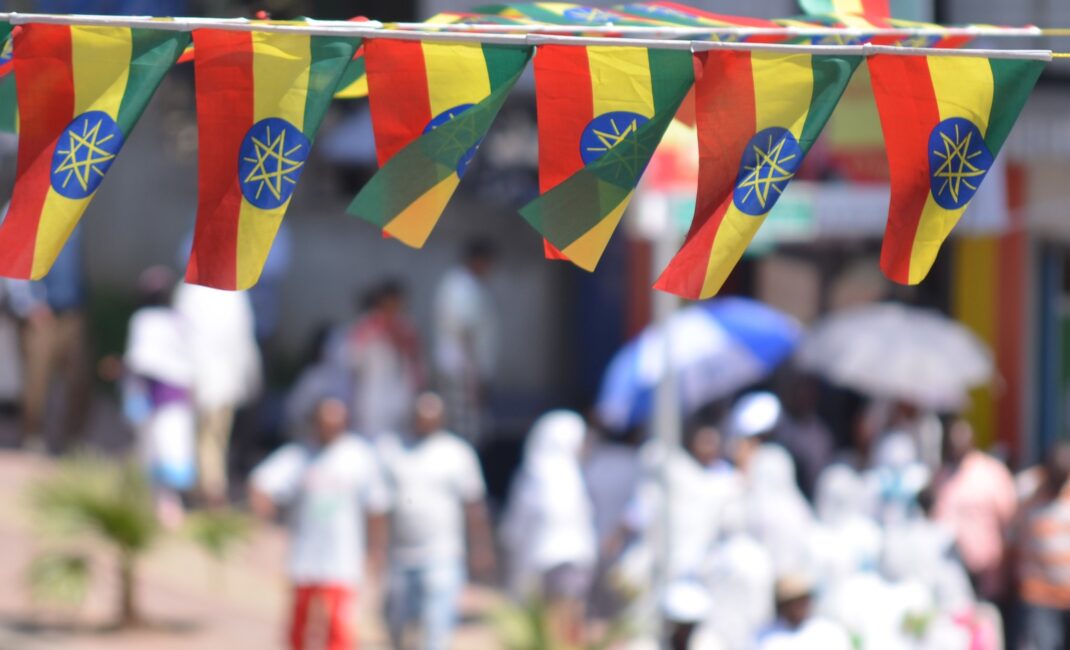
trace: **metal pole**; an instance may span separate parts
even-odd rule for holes
[[[658,627],[659,647],[668,648],[668,629],[660,614],[660,605],[669,582],[668,570],[672,545],[671,479],[668,460],[680,449],[682,436],[682,420],[679,392],[675,374],[672,370],[672,342],[667,330],[668,321],[676,310],[679,302],[675,296],[664,292],[654,292],[652,306],[654,325],[663,333],[661,340],[664,357],[664,372],[656,390],[652,423],[652,432],[659,450],[657,476],[661,494],[661,510],[658,514],[658,526],[655,530],[654,541],[655,565],[653,606]],[[643,208],[663,211],[659,235],[653,241],[651,278],[656,278],[668,264],[676,252],[680,240],[671,219],[672,199],[668,194],[649,197]]]

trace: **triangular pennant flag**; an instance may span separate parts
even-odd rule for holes
[[[857,56],[836,56],[782,53],[766,51],[712,51],[697,53],[696,110],[699,147],[699,179],[694,218],[684,244],[655,284],[655,288],[691,299],[704,299],[716,294],[792,178],[827,121],[861,59]]]
[[[889,214],[882,247],[881,266],[887,277],[901,284],[917,284],[927,275],[942,244],[963,213],[988,172],[1046,63],[1042,60],[987,58],[979,56],[910,56],[877,54],[868,60],[874,94],[882,125],[889,166],[891,189]]]
[[[507,96],[531,58],[531,47],[491,44],[424,42],[411,40],[375,39],[366,44],[369,98],[378,159],[381,168],[354,199],[346,212],[381,227],[385,233],[412,247],[422,247],[442,213]]]
[[[20,112],[16,183],[7,215],[0,229],[0,276],[36,279],[46,274],[87,207],[167,70],[172,66],[190,37],[186,33],[113,27],[24,24],[14,34],[14,63]]]
[[[199,29],[194,32],[199,154],[199,200],[194,242],[186,277],[189,282],[222,289],[243,290],[256,284],[277,231],[307,161],[313,141],[341,75],[360,43],[360,39],[342,36],[310,36],[306,34]]]
[[[688,51],[647,49],[638,47],[541,45],[537,51],[535,67],[539,138],[539,175],[542,194],[520,210],[524,218],[570,261],[587,270],[594,270],[626,208],[638,182],[660,140],[694,81],[692,57]]]

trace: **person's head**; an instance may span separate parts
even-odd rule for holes
[[[558,409],[549,412],[539,417],[533,425],[525,444],[525,462],[549,458],[579,461],[582,455],[588,427],[582,416],[570,410]]]
[[[343,400],[336,397],[325,397],[318,402],[313,413],[313,430],[316,443],[326,445],[336,440],[347,432],[349,416],[348,408]]]
[[[1045,456],[1045,488],[1049,495],[1054,497],[1060,493],[1070,478],[1070,441],[1063,440],[1056,443]]]
[[[775,591],[777,616],[792,629],[798,629],[810,616],[813,587],[811,580],[806,576],[793,574],[781,577],[776,582]]]
[[[710,466],[722,456],[722,434],[717,427],[702,422],[689,427],[685,435],[684,447],[699,464],[706,467]]]
[[[943,453],[945,461],[953,464],[962,461],[974,448],[974,431],[971,424],[962,417],[953,419],[947,428],[943,443]]]
[[[153,266],[143,270],[138,279],[137,286],[141,307],[157,307],[169,305],[176,282],[176,275],[171,269],[164,266]]]
[[[416,436],[422,438],[432,434],[442,429],[445,423],[446,410],[444,402],[440,396],[431,392],[425,392],[417,397],[414,406],[413,428]]]
[[[817,409],[820,391],[819,379],[812,374],[797,370],[791,370],[785,377],[779,390],[785,411],[794,418],[803,418],[813,416]]]
[[[771,393],[762,391],[747,394],[740,398],[733,406],[727,417],[727,429],[732,441],[732,453],[735,464],[745,471],[754,452],[770,437],[779,421],[781,413],[780,401]]]
[[[393,316],[403,311],[405,303],[406,294],[404,286],[398,279],[388,279],[381,284],[376,291],[374,305],[374,309],[382,314]]]
[[[485,277],[490,271],[493,266],[496,256],[496,251],[494,246],[488,239],[475,239],[468,242],[465,246],[463,256],[464,263],[472,273],[479,277]]]

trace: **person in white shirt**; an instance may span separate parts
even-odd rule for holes
[[[175,529],[182,523],[184,512],[181,494],[193,488],[196,480],[195,438],[195,414],[191,392],[195,370],[190,352],[188,325],[178,312],[169,306],[175,282],[174,274],[168,268],[156,266],[143,272],[138,282],[143,304],[131,317],[123,360],[125,373],[122,385],[124,414],[135,429],[141,460],[153,483],[157,517],[166,528]]]
[[[259,392],[261,385],[261,362],[255,336],[253,311],[248,296],[243,292],[225,291],[183,283],[175,291],[174,308],[188,324],[191,356],[195,368],[193,390],[197,413],[197,445],[199,489],[203,498],[210,503],[225,502],[228,486],[227,464],[230,436],[236,409],[250,400]]]
[[[468,555],[473,572],[487,574],[493,570],[493,547],[484,499],[485,487],[478,459],[470,444],[444,428],[445,406],[437,394],[424,393],[416,399],[412,421],[412,434],[408,436],[388,435],[379,440],[379,451],[387,485],[392,495],[390,517],[390,571],[387,604],[387,616],[393,647],[403,649],[407,624],[415,622],[421,634],[419,647],[425,650],[444,650],[448,648],[457,617],[458,598],[465,582],[466,530]]]
[[[366,546],[372,568],[382,566],[381,557],[384,552],[385,514],[389,507],[389,498],[375,453],[368,443],[347,431],[348,411],[344,400],[326,397],[315,409],[315,441],[288,444],[276,451],[255,468],[250,478],[250,503],[255,513],[271,519],[279,506],[289,506],[291,536],[288,573],[295,591],[289,646],[295,650],[325,649],[342,650],[353,647],[348,622],[348,608],[353,592],[362,580]]]
[[[582,475],[581,461],[587,429],[585,420],[577,413],[566,410],[555,410],[541,416],[535,423],[526,441],[522,466],[513,482],[501,528],[501,542],[510,552],[510,581],[513,593],[520,599],[540,598],[548,604],[554,637],[567,644],[581,645],[586,603],[597,558],[597,546],[593,509]]]
[[[474,444],[478,442],[482,433],[487,388],[494,375],[498,351],[497,318],[493,303],[485,282],[492,269],[495,256],[493,247],[486,241],[479,240],[469,243],[465,250],[463,265],[448,271],[438,285],[434,302],[434,362],[438,387],[446,402],[450,422],[456,432]]]

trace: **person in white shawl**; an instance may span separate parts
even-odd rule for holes
[[[211,504],[225,501],[228,484],[227,459],[230,436],[236,409],[250,400],[259,392],[261,385],[261,363],[255,336],[253,311],[246,292],[225,291],[183,283],[175,291],[174,308],[184,319],[189,327],[191,357],[194,362],[194,398],[197,409],[197,446],[199,487],[203,497]]]
[[[746,475],[746,498],[749,533],[767,548],[771,556],[777,575],[800,571],[810,571],[811,559],[809,550],[804,542],[813,530],[814,519],[812,510],[797,486],[794,475],[794,465],[788,452],[778,445],[764,443],[755,451]]]
[[[554,614],[557,629],[570,638],[581,633],[583,617],[583,604],[587,597],[597,556],[596,537],[591,503],[583,480],[581,461],[587,426],[583,418],[575,412],[555,409],[537,419],[527,439],[522,465],[513,483],[501,529],[502,542],[509,555],[510,585],[514,594],[521,599],[540,598],[546,601]]]

